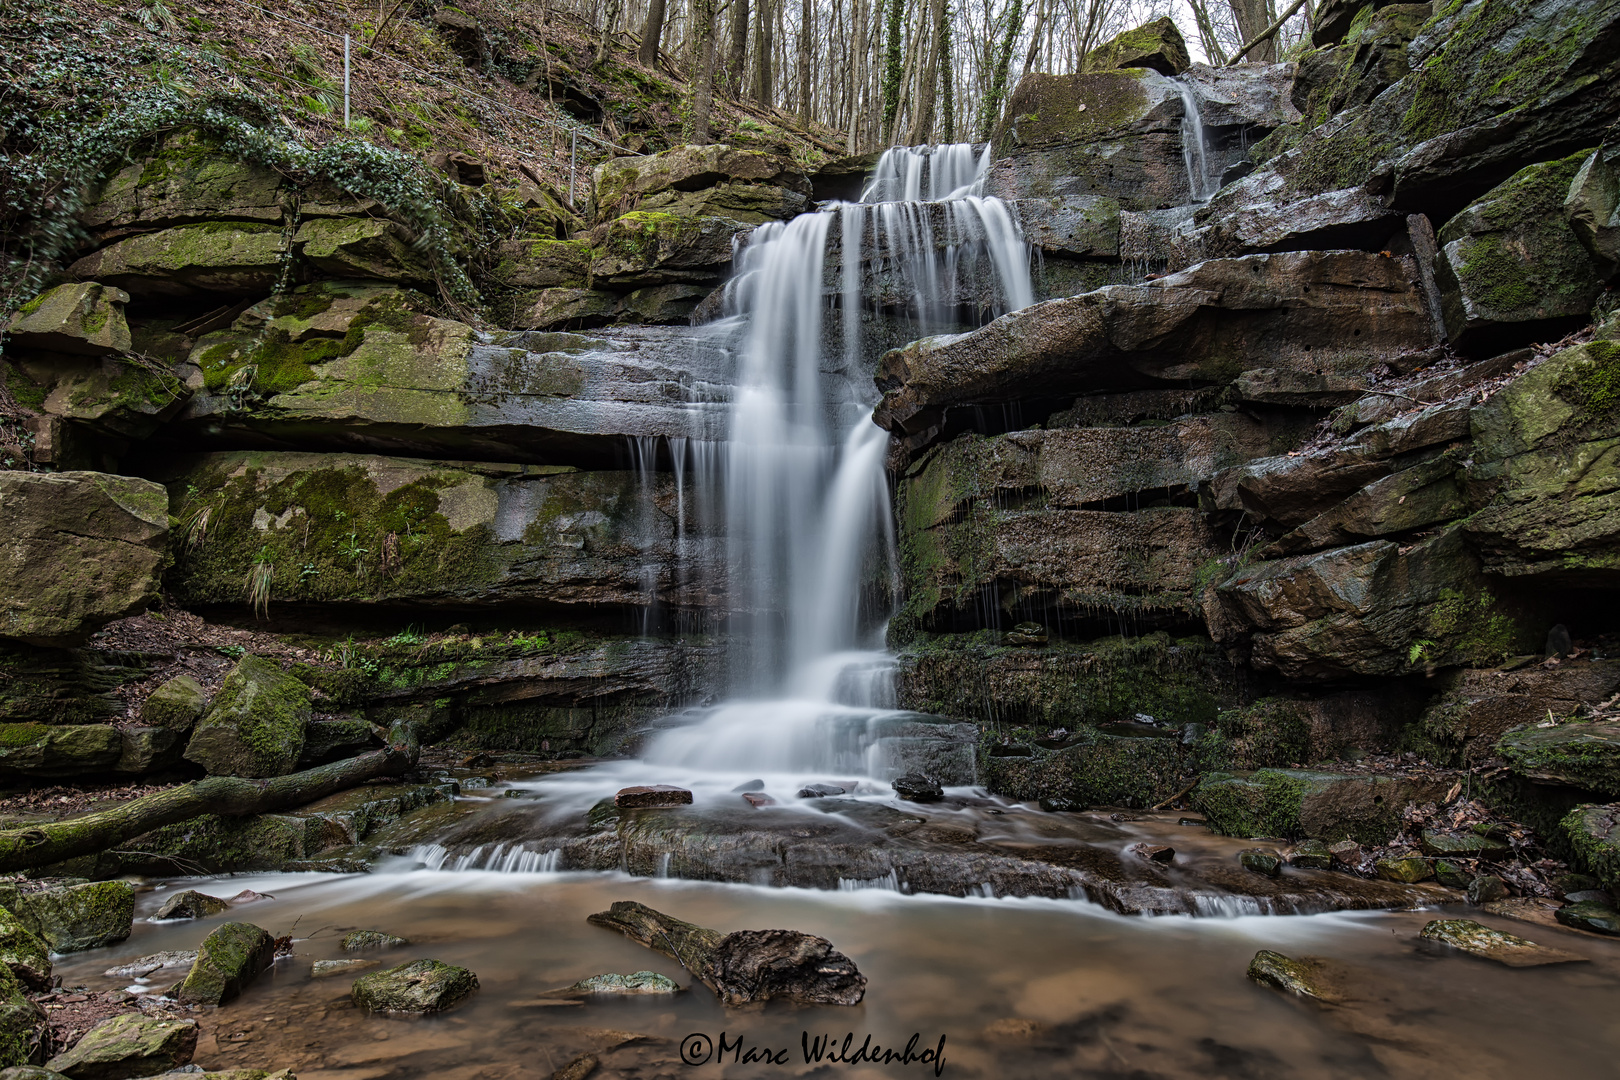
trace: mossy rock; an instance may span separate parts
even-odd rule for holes
[[[654,154],[615,159],[596,167],[594,175],[594,201],[601,221],[633,208],[636,199],[672,190],[697,191],[723,183],[740,181],[787,187],[808,194],[808,181],[782,158],[757,151],[740,149],[722,144],[687,145]]]
[[[1087,53],[1084,59],[1083,69],[1089,71],[1131,68],[1149,68],[1167,76],[1179,75],[1189,67],[1190,59],[1185,42],[1175,22],[1167,15],[1122,33]]]
[[[1551,727],[1528,727],[1509,732],[1497,741],[1496,750],[1517,774],[1533,781],[1560,784],[1592,791],[1608,797],[1620,797],[1620,724],[1608,722],[1570,722]]]
[[[306,726],[304,745],[298,760],[298,769],[304,769],[355,756],[376,748],[382,744],[369,723],[362,719],[349,718],[324,721],[312,721]]]
[[[137,149],[127,164],[117,169],[90,195],[79,217],[91,230],[149,229],[187,223],[229,219],[273,223],[282,221],[281,189],[287,183],[283,175],[268,167],[245,162],[220,151],[215,140],[197,129],[183,129],[167,134],[149,146]],[[307,214],[314,208],[306,204],[301,210]]]
[[[1098,806],[1148,807],[1182,791],[1195,771],[1190,753],[1177,738],[1111,736],[1083,728],[1069,745],[1053,751],[1030,745],[1028,756],[997,753],[1001,746],[981,746],[980,765],[981,780],[990,791],[1018,800],[1043,800],[1077,807]]]
[[[1560,822],[1559,829],[1571,850],[1572,860],[1580,869],[1597,877],[1609,890],[1620,890],[1620,804],[1583,804],[1574,808]]]
[[[429,287],[434,285],[434,271],[413,245],[410,233],[397,223],[382,218],[317,218],[302,222],[294,240],[303,257],[318,270],[336,278],[362,278]]]
[[[118,856],[119,872],[170,874],[180,871],[218,873],[277,870],[286,862],[303,859],[314,853],[321,832],[312,828],[309,819],[288,815],[267,814],[240,816],[205,815],[145,833],[123,845],[127,850]]]
[[[8,967],[0,966],[0,1067],[17,1067],[38,1063],[50,1049],[50,1031],[46,1016],[39,1006],[28,998],[24,986]]]
[[[226,923],[214,929],[200,946],[197,959],[176,992],[177,999],[186,1004],[219,1005],[240,995],[253,980],[273,963],[275,948],[274,938],[262,928],[246,923]]]
[[[195,1050],[199,1026],[195,1020],[148,1017],[138,1013],[125,1013],[102,1021],[85,1034],[71,1049],[50,1059],[47,1068],[76,1080],[125,1080],[167,1072],[189,1064]]]
[[[131,934],[134,914],[134,889],[129,883],[121,881],[102,881],[20,893],[14,903],[13,912],[26,928],[48,944],[53,952],[62,953],[98,948],[125,940]]]
[[[1407,804],[1438,801],[1450,784],[1446,778],[1385,776],[1295,769],[1263,769],[1252,772],[1213,772],[1205,775],[1191,795],[1193,805],[1205,815],[1211,828],[1220,834],[1239,837],[1312,838],[1330,843],[1349,838],[1365,845],[1381,845],[1401,830],[1401,812]]]
[[[62,284],[26,303],[13,317],[6,328],[9,349],[20,351],[33,350],[99,356],[107,353],[128,352],[133,344],[123,307],[131,298],[124,291],[92,282]]]
[[[205,767],[210,774],[258,778],[284,775],[294,770],[303,747],[306,727],[311,719],[311,698],[308,688],[271,662],[251,655],[243,658],[226,678],[205,716],[199,721],[186,748],[185,758]]]
[[[363,976],[352,985],[351,996],[356,1006],[367,1012],[390,1014],[420,1014],[444,1011],[463,1001],[480,987],[477,976],[470,970],[430,959],[421,959],[404,965]]]
[[[44,777],[74,777],[112,771],[124,753],[121,733],[109,725],[46,726],[42,724],[24,723],[20,724],[0,724],[0,773]]]
[[[70,269],[75,276],[111,284],[138,298],[185,298],[213,293],[240,296],[268,293],[281,277],[284,242],[280,226],[242,222],[212,221],[126,237],[76,261]]]
[[[1535,164],[1518,172],[1445,223],[1438,233],[1442,257],[1435,263],[1436,278],[1442,293],[1446,330],[1453,344],[1466,351],[1491,350],[1498,353],[1515,339],[1544,339],[1558,336],[1560,329],[1585,323],[1604,282],[1599,266],[1574,232],[1564,212],[1565,199],[1575,175],[1593,152],[1588,149],[1560,160]]]
[[[7,967],[24,984],[37,990],[49,986],[52,968],[49,946],[6,908],[0,908],[0,963]]]
[[[114,767],[116,772],[132,775],[139,775],[170,768],[179,764],[184,747],[183,735],[171,729],[160,727],[127,727],[120,730],[121,754]]]
[[[340,948],[347,952],[400,947],[411,943],[407,939],[381,931],[373,930],[352,931],[341,940]]]
[[[148,727],[163,727],[182,734],[189,733],[208,707],[208,696],[201,684],[191,675],[180,675],[165,682],[150,694],[140,708],[139,717],[142,725]]]

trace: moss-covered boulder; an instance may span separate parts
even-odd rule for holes
[[[308,687],[267,660],[249,655],[242,658],[227,677],[203,718],[197,724],[185,749],[185,759],[201,765],[212,775],[271,777],[294,771],[311,716],[311,699]]]
[[[92,281],[60,285],[25,303],[12,318],[6,328],[9,349],[92,355],[129,351],[133,343],[122,306],[130,300],[128,293]]]
[[[333,277],[371,279],[428,287],[434,284],[434,272],[422,254],[412,245],[413,238],[403,226],[383,218],[315,218],[301,223],[294,241],[300,253],[317,271]]]
[[[218,1005],[239,996],[274,960],[275,944],[273,937],[263,929],[248,923],[226,923],[214,929],[200,946],[197,959],[176,991],[177,1000],[187,1004],[202,1005]]]
[[[94,232],[113,235],[134,229],[146,231],[178,224],[223,220],[276,223],[283,218],[281,191],[287,180],[271,168],[242,161],[219,151],[214,139],[195,129],[182,129],[168,134],[141,149],[90,193],[79,219]],[[315,207],[300,208],[305,214]]]
[[[400,947],[410,943],[407,939],[378,930],[361,930],[348,933],[341,941],[340,947],[347,952]]]
[[[1093,72],[1111,69],[1148,68],[1167,76],[1179,75],[1186,70],[1190,62],[1185,42],[1174,21],[1169,16],[1164,16],[1118,35],[1086,54],[1083,65],[1084,70]]]
[[[1575,721],[1548,727],[1526,727],[1507,733],[1497,741],[1496,750],[1517,774],[1531,780],[1577,787],[1612,798],[1620,797],[1620,723]]]
[[[1571,227],[1580,241],[1588,250],[1602,275],[1610,279],[1620,272],[1620,146],[1609,144],[1593,152],[1582,165],[1571,183],[1564,207]]]
[[[1576,174],[1593,153],[1586,151],[1523,169],[1445,223],[1438,233],[1442,252],[1434,270],[1442,295],[1446,328],[1453,345],[1466,351],[1501,351],[1505,344],[1558,337],[1563,328],[1584,324],[1603,285],[1603,277],[1589,250],[1581,243],[1564,212],[1565,199]]]
[[[150,694],[140,707],[139,718],[143,726],[166,728],[181,734],[189,733],[207,709],[208,694],[195,678],[189,675],[179,675],[163,683]]]
[[[567,467],[445,462],[364,455],[230,452],[175,461],[170,480],[178,501],[189,487],[196,490],[190,505],[210,510],[208,540],[183,552],[169,574],[169,586],[185,604],[242,603],[244,582],[255,565],[271,567],[270,601],[326,604],[400,601],[453,606],[491,602],[647,604],[648,566],[658,565],[657,592],[671,602],[704,604],[715,583],[706,571],[680,580],[673,570],[678,554],[688,554],[690,566],[717,565],[691,556],[713,540],[691,529],[676,553],[677,490],[672,478],[655,480],[649,502],[641,477],[632,471],[580,472]]]
[[[124,940],[131,934],[134,912],[134,889],[129,883],[122,881],[103,881],[18,893],[12,911],[26,928],[49,945],[53,952],[62,953],[98,948]]]
[[[808,210],[810,201],[803,189],[766,184],[755,184],[740,182],[722,182],[697,191],[669,190],[640,199],[636,209],[676,214],[685,217],[719,217],[742,223],[758,225],[773,220],[788,220]]]
[[[109,725],[82,725],[52,726],[36,723],[0,724],[0,774],[42,777],[73,777],[114,771],[123,757],[124,741],[121,731]]]
[[[180,870],[219,873],[280,869],[285,863],[309,857],[322,849],[324,832],[314,828],[306,818],[291,815],[267,814],[239,816],[204,815],[145,833],[129,842],[117,857],[114,873],[172,874]]]
[[[0,907],[0,963],[9,969],[14,976],[30,988],[41,989],[49,985],[52,968],[49,946],[7,909]]]
[[[141,775],[173,767],[180,763],[185,744],[183,735],[171,729],[162,727],[126,727],[119,730],[121,749],[119,758],[113,767],[116,772],[133,775]]]
[[[228,909],[230,905],[227,900],[193,890],[184,890],[169,897],[152,917],[161,920],[188,920],[211,917]]]
[[[636,210],[611,220],[592,234],[599,244],[590,264],[590,276],[606,284],[621,287],[637,287],[678,283],[719,284],[731,262],[734,242],[750,233],[754,226],[722,217],[689,217],[662,211]]]
[[[679,146],[656,154],[615,159],[596,167],[594,178],[594,199],[599,220],[606,220],[633,208],[638,199],[668,191],[697,191],[725,183],[743,182],[790,189],[809,195],[808,181],[785,160],[765,153],[720,144]]]
[[[126,1013],[104,1020],[89,1031],[68,1051],[50,1059],[47,1068],[76,1080],[127,1080],[172,1071],[190,1063],[198,1038],[198,1025],[196,1020],[149,1017],[136,1013]]]
[[[1611,890],[1620,890],[1620,804],[1584,804],[1578,806],[1562,819],[1559,828],[1573,853],[1575,865],[1597,877]]]
[[[444,1011],[463,1001],[480,987],[477,976],[470,970],[430,959],[424,959],[363,976],[352,985],[351,996],[356,1006],[367,1012],[390,1014],[420,1014]]]
[[[17,1067],[39,1062],[50,1050],[50,1028],[43,1010],[26,996],[25,987],[8,968],[0,967],[0,1067]]]
[[[1401,812],[1407,804],[1438,801],[1449,787],[1449,777],[1337,773],[1295,769],[1264,769],[1252,772],[1213,772],[1204,776],[1190,798],[1216,832],[1236,837],[1312,838],[1331,843],[1348,838],[1367,845],[1384,844],[1401,829]]]
[[[1093,806],[1148,807],[1183,791],[1196,769],[1191,753],[1176,737],[1115,736],[1084,728],[1059,749],[1047,749],[1034,744],[988,745],[980,758],[980,781],[991,791],[1017,800],[1041,800],[1044,805],[1069,809],[1083,809]]]
[[[212,221],[128,236],[79,259],[70,269],[75,276],[111,284],[138,298],[183,298],[218,294],[241,296],[268,293],[280,277],[286,247],[281,226],[228,221]]]
[[[348,718],[323,721],[311,721],[306,727],[304,744],[297,763],[300,770],[354,756],[380,746],[381,741],[364,719]]]
[[[496,246],[491,277],[502,285],[519,289],[543,289],[560,287],[583,288],[591,276],[592,264],[597,252],[588,240],[570,240],[521,238],[502,242]]]
[[[144,439],[181,411],[193,392],[178,374],[157,363],[116,355],[93,357],[24,353],[14,359],[17,372],[31,384],[31,391],[40,397],[38,408],[47,416],[72,421],[71,430],[125,439]]]
[[[1612,482],[1620,460],[1620,341],[1596,340],[1557,353],[1525,373],[1471,412],[1474,448],[1467,478],[1477,511],[1464,524],[1465,533],[1490,572],[1516,578],[1532,577],[1580,585],[1609,585],[1620,582],[1620,493]]]
[[[45,474],[11,471],[0,473],[0,582],[0,635],[37,645],[68,646],[79,644],[103,624],[142,611],[158,597],[158,575],[168,535],[167,500],[161,488],[146,480],[92,472]]]

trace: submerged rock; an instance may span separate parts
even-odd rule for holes
[[[319,960],[311,964],[311,976],[316,979],[360,970],[377,965],[380,961],[369,959],[352,958],[346,959]]]
[[[1620,936],[1620,912],[1616,911],[1612,902],[1606,897],[1600,900],[1584,900],[1567,904],[1556,911],[1555,916],[1558,922],[1566,926],[1612,936]]]
[[[199,1035],[196,1020],[149,1018],[137,1013],[126,1013],[103,1021],[86,1033],[72,1049],[51,1059],[46,1067],[76,1080],[127,1080],[175,1070],[191,1061]]]
[[[342,940],[340,946],[343,951],[357,951],[371,949],[394,948],[410,944],[408,939],[376,930],[362,930],[349,933]]]
[[[477,975],[470,970],[430,959],[422,959],[393,968],[363,976],[354,983],[350,993],[354,1003],[364,1011],[388,1014],[420,1014],[444,1011],[458,1004],[479,988]]]
[[[944,794],[941,785],[930,777],[919,774],[910,774],[895,779],[892,783],[893,789],[901,799],[916,802],[927,802],[941,800]]]
[[[1337,996],[1321,982],[1320,965],[1308,960],[1297,960],[1270,950],[1259,950],[1251,961],[1247,970],[1247,978],[1280,991],[1298,996],[1331,1003],[1337,1000]]]
[[[1131,849],[1132,853],[1139,857],[1155,863],[1168,864],[1173,862],[1176,854],[1174,848],[1164,845],[1156,845],[1143,842],[1133,845]]]
[[[1278,877],[1284,864],[1282,859],[1276,852],[1258,849],[1250,849],[1239,853],[1239,862],[1246,870],[1272,878]]]
[[[628,975],[604,974],[590,977],[579,981],[567,989],[574,991],[593,994],[648,995],[664,995],[678,993],[682,988],[670,978],[657,972],[643,970]]]
[[[1327,870],[1332,868],[1333,856],[1327,845],[1318,839],[1306,839],[1295,845],[1287,854],[1287,863],[1306,869]]]
[[[614,805],[624,809],[666,808],[689,805],[693,802],[693,795],[689,790],[667,785],[630,786],[621,790],[614,796]]]
[[[165,951],[144,956],[106,970],[102,973],[107,977],[144,978],[164,968],[184,966],[189,968],[197,959],[197,953],[185,951]]]
[[[1496,961],[1510,967],[1528,967],[1559,963],[1583,961],[1587,958],[1569,952],[1544,946],[1520,937],[1491,929],[1472,920],[1448,919],[1431,921],[1421,931],[1422,940],[1443,944],[1482,958]]]
[[[743,800],[756,809],[777,805],[776,800],[770,796],[760,791],[748,791],[741,794]]]
[[[176,920],[205,918],[227,910],[230,905],[227,900],[193,890],[187,890],[171,896],[158,910],[152,918],[159,920]]]
[[[846,789],[840,786],[830,784],[818,783],[806,785],[799,790],[796,797],[803,799],[831,797],[844,794]]]
[[[275,944],[273,937],[260,927],[244,923],[226,923],[214,929],[202,943],[196,961],[175,993],[177,999],[187,1004],[219,1005],[240,995],[274,960]]]

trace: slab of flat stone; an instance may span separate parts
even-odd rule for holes
[[[1585,957],[1562,950],[1541,945],[1518,936],[1497,931],[1471,920],[1461,919],[1431,920],[1421,932],[1422,939],[1447,945],[1481,958],[1495,961],[1514,968],[1583,961]]]
[[[688,790],[668,785],[639,785],[621,789],[615,796],[614,803],[619,808],[662,808],[689,805],[693,802],[692,793]]]

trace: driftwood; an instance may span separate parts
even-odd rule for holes
[[[728,934],[690,924],[635,902],[615,902],[609,911],[588,916],[589,923],[617,931],[639,943],[676,959],[690,974],[713,990],[725,1005],[738,1005],[780,997],[811,1004],[855,1005],[862,1000],[867,981],[850,959],[834,949],[826,938],[789,930],[736,931]]]
[[[414,767],[418,756],[414,738],[396,729],[389,746],[348,759],[276,778],[252,779],[216,776],[183,785],[104,810],[61,821],[0,832],[0,873],[26,870],[109,849],[152,830],[207,814],[234,816],[272,812],[306,804],[378,777],[401,775]]]

